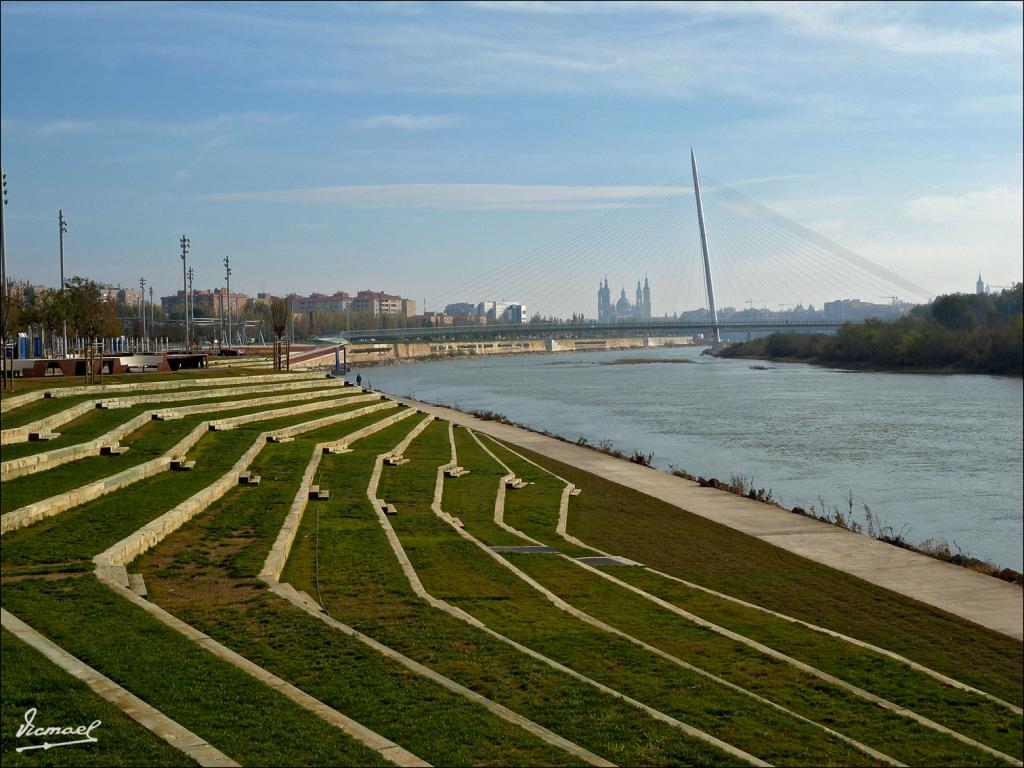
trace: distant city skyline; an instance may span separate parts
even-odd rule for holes
[[[686,173],[689,145],[695,145],[702,171],[936,293],[971,290],[979,269],[991,285],[1009,285],[1022,277],[1022,9],[1020,3],[823,4],[663,3],[134,4],[25,2],[0,5],[1,159],[9,181],[7,263],[11,278],[57,283],[57,210],[68,218],[65,272],[132,287],[142,275],[163,296],[182,288],[177,239],[187,234],[198,286],[222,285],[221,259],[231,257],[233,291],[307,294],[334,285],[383,285],[397,294],[425,298],[435,312],[460,282],[507,263]],[[592,279],[580,270],[569,302],[515,293],[533,312],[593,312]],[[654,314],[691,309],[698,297],[685,274],[673,283],[670,264],[659,277]],[[724,301],[741,306],[758,292],[752,281]],[[723,233],[711,219],[712,259]],[[834,292],[828,299],[881,299]],[[695,257],[683,243],[679,260]],[[498,295],[498,285],[472,295]]]

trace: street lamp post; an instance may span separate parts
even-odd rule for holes
[[[225,268],[225,273],[227,293],[226,316],[229,343],[229,347],[234,344],[231,320],[231,304],[230,281],[231,270],[230,267],[229,256],[225,256],[223,261]]]
[[[62,208],[59,211],[59,243],[60,265],[60,286],[62,298],[64,297],[65,288],[64,281],[64,236],[68,230],[68,225],[67,221],[63,216]],[[63,349],[63,356],[67,358],[67,336],[66,307],[62,309],[62,314],[65,314],[62,325]]]
[[[2,203],[0,203],[0,314],[3,318],[3,326],[0,330],[0,354],[2,354],[2,362],[0,362],[0,373],[3,377],[3,388],[8,388],[7,373],[7,335],[10,309],[9,304],[8,284],[6,268],[6,232],[5,213],[7,202],[7,183],[6,174],[0,171],[2,178]],[[12,387],[13,385],[13,369],[12,372]]]
[[[140,351],[145,351],[147,338],[146,319],[145,297],[146,291],[145,292],[146,281],[144,277],[140,277],[140,298],[139,302],[140,310],[140,316],[142,332],[142,341],[143,349]]]
[[[150,322],[149,326],[151,332],[155,332],[155,311],[153,302],[154,290],[151,284],[149,289],[150,309]],[[157,337],[157,349],[159,345],[159,337]]]
[[[194,269],[190,266],[187,273],[188,281],[188,294],[189,298],[188,305],[189,320],[192,336],[189,337],[189,348],[191,352],[193,337],[197,336],[195,326],[194,303]]]
[[[185,344],[187,348],[190,344],[188,313],[188,298],[187,261],[187,256],[190,246],[190,242],[188,238],[182,235],[180,239],[181,254],[181,258],[183,266],[183,310],[185,337]]]

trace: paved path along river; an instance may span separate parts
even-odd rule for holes
[[[864,536],[722,491],[702,487],[690,481],[536,433],[494,421],[484,421],[455,410],[403,398],[395,398],[457,424],[469,425],[481,432],[604,477],[797,554],[851,574],[1024,641],[1024,592],[1019,586],[870,539]]]

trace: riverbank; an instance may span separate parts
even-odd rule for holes
[[[631,488],[676,507],[744,533],[772,545],[969,620],[1020,640],[1024,640],[1024,594],[1021,587],[904,549],[810,518],[710,487],[559,439],[495,420],[483,420],[461,411],[408,398],[393,398],[429,413],[474,429],[514,445]]]
[[[910,366],[896,367],[864,362],[839,362],[826,360],[818,357],[806,358],[788,355],[746,354],[722,354],[728,347],[715,350],[709,347],[701,354],[726,359],[806,364],[834,370],[854,372],[906,374],[923,374],[943,376],[960,375],[986,375],[1007,378],[1021,378],[1021,373],[1008,373],[968,370],[950,366],[936,367]]]

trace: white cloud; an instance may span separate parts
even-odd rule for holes
[[[352,123],[353,127],[361,129],[388,128],[393,128],[411,131],[434,130],[455,126],[463,122],[464,118],[460,115],[448,114],[423,115],[401,114],[378,114]]]
[[[42,124],[38,129],[39,134],[45,136],[66,135],[79,133],[91,130],[96,127],[96,123],[91,121],[67,120],[53,121]]]
[[[453,210],[569,210],[610,209],[642,201],[645,197],[652,203],[656,197],[688,194],[688,190],[656,190],[640,186],[584,186],[473,184],[401,184],[395,185],[339,186],[303,188],[295,189],[200,194],[199,199],[206,202],[268,202],[289,204],[330,205],[347,208],[419,208]]]
[[[1024,190],[1020,187],[997,186],[984,190],[970,191],[960,195],[945,195],[923,196],[911,199],[904,205],[904,212],[912,219],[935,222],[978,221],[1013,224],[1019,229],[1024,221]]]

